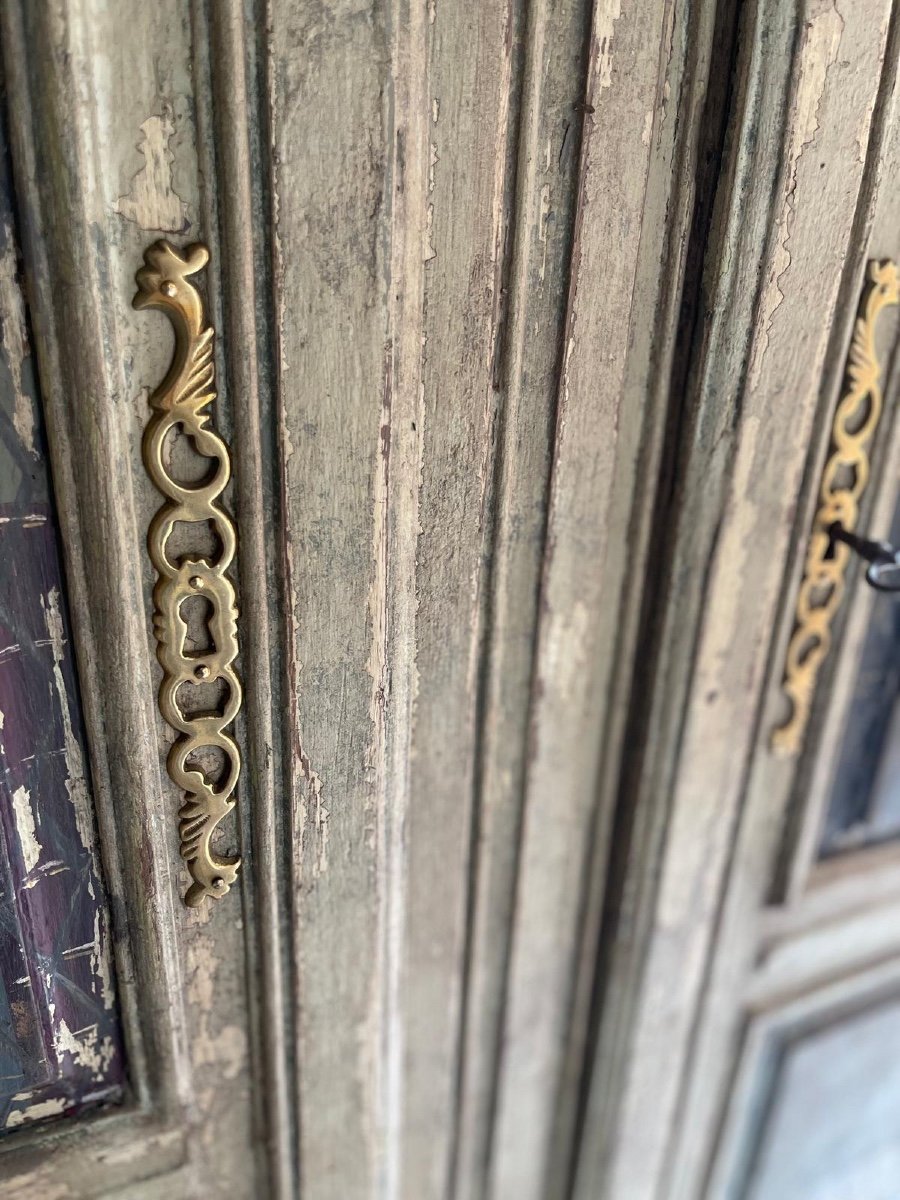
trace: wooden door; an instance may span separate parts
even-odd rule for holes
[[[2,301],[3,411],[30,412],[45,435],[72,647],[71,688],[82,710],[100,919],[110,927],[110,1020],[124,1066],[109,1092],[39,1110],[40,1097],[21,1098],[0,1146],[0,1178],[9,1197],[295,1197],[316,1200],[700,1200],[891,1196],[898,1150],[889,1118],[900,1084],[878,1053],[897,1036],[897,884],[887,751],[896,648],[893,600],[867,593],[851,565],[799,746],[779,756],[771,736],[789,717],[784,670],[856,320],[872,289],[871,265],[898,260],[897,15],[890,0],[695,0],[426,0],[8,1],[0,8],[9,177]],[[141,440],[174,349],[168,322],[131,304],[145,252],[163,238],[179,253],[199,240],[211,254],[198,282],[215,336],[212,423],[229,446],[243,707],[232,728],[243,770],[215,852],[242,858],[235,884],[189,908],[179,842],[180,793],[165,771],[174,733],[160,715],[148,529],[162,501],[143,463]],[[876,334],[884,412],[865,448],[869,469],[858,529],[887,537],[896,505],[896,307],[887,305]],[[51,810],[37,784],[27,790],[38,843]],[[8,884],[17,913],[28,873]]]

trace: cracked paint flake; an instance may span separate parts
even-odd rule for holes
[[[828,69],[837,61],[838,51],[845,24],[833,3],[818,13],[805,27],[792,120],[788,142],[786,180],[781,210],[776,222],[777,234],[775,248],[760,299],[760,333],[754,341],[748,377],[749,389],[754,390],[759,384],[776,312],[786,297],[781,285],[791,265],[790,241],[796,207],[796,193],[799,165],[804,151],[814,142],[819,131],[818,113],[826,85]]]
[[[27,1109],[10,1112],[5,1123],[5,1128],[10,1129],[47,1117],[63,1113],[68,1105],[63,1097],[55,1097],[32,1105]],[[30,1099],[30,1093],[20,1093],[13,1098],[15,1102],[26,1101]]]
[[[129,192],[119,197],[114,206],[115,211],[145,230],[179,233],[184,231],[191,225],[187,202],[180,197],[174,188],[172,167],[175,159],[170,143],[175,134],[175,125],[171,106],[166,106],[162,114],[149,116],[140,126],[142,137],[137,147],[144,157],[144,166],[133,176]]]
[[[25,864],[26,873],[30,874],[37,865],[43,848],[37,837],[36,824],[30,793],[24,785],[19,787],[13,792],[12,799],[17,833]]]
[[[652,108],[645,112],[644,125],[642,130],[641,139],[642,145],[646,147],[650,146],[652,141],[653,123],[654,113]]]
[[[81,745],[74,731],[69,699],[62,672],[62,663],[65,652],[65,640],[59,589],[54,587],[48,592],[46,604],[42,596],[41,601],[53,656],[53,678],[64,734],[64,747],[67,769],[65,785],[74,810],[77,830],[83,846],[93,852],[93,819]]]
[[[541,189],[540,198],[539,223],[539,240],[542,244],[543,248],[541,264],[539,271],[539,277],[542,284],[545,280],[547,256],[547,226],[551,208],[550,200],[551,194],[550,184],[544,184]]]
[[[115,1052],[111,1037],[106,1037],[100,1040],[96,1024],[73,1033],[64,1019],[60,1019],[54,1030],[54,1045],[59,1058],[69,1053],[76,1064],[89,1070],[98,1082],[104,1078]]]
[[[316,838],[316,847],[313,873],[316,878],[325,873],[328,867],[327,851],[329,835],[328,823],[329,811],[325,808],[322,797],[323,781],[311,765],[308,756],[301,751],[299,757],[302,774],[308,785],[308,797],[312,802],[313,815]],[[302,840],[307,823],[308,802],[301,805],[301,838]]]
[[[433,239],[434,205],[429,204],[427,209],[426,222],[426,247],[425,251],[424,262],[429,262],[437,257],[437,252],[434,246]]]
[[[595,40],[597,48],[596,70],[598,90],[604,90],[610,87],[612,82],[612,51],[615,23],[621,16],[621,0],[600,0],[595,15]]]
[[[186,955],[187,999],[192,1015],[191,1057],[196,1085],[196,1103],[198,1112],[212,1118],[221,1094],[217,1076],[233,1081],[247,1069],[248,1042],[244,1028],[231,1022],[213,1029],[213,1018],[220,1008],[216,977],[220,961],[215,942],[208,934],[199,933],[188,946]],[[215,1145],[216,1129],[213,1120],[200,1121],[201,1138],[209,1149]]]

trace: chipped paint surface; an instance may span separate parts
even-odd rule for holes
[[[53,1098],[48,1100],[38,1102],[10,1112],[5,1123],[5,1128],[10,1129],[51,1116],[58,1115],[65,1111],[67,1104],[63,1098]],[[15,1095],[14,1100],[21,1103],[27,1103],[31,1096],[28,1092]]]
[[[166,106],[162,114],[149,116],[140,126],[141,138],[136,146],[144,157],[144,165],[132,179],[129,192],[119,197],[114,206],[116,212],[146,230],[178,233],[186,230],[190,224],[187,202],[175,192],[172,170],[175,156],[169,145],[176,133],[172,107]]]
[[[785,297],[782,284],[791,266],[790,242],[795,212],[798,171],[802,155],[815,142],[819,129],[819,107],[825,89],[828,70],[837,60],[844,23],[834,3],[819,4],[819,11],[805,26],[796,93],[792,108],[786,160],[785,182],[781,206],[776,222],[776,246],[760,299],[760,331],[754,342],[749,369],[749,388],[754,391],[759,384],[776,314]]]
[[[595,13],[595,31],[594,35],[597,48],[596,69],[598,91],[608,89],[612,83],[613,43],[616,22],[620,19],[622,12],[622,0],[600,0]]]
[[[190,1045],[195,1093],[194,1102],[198,1116],[198,1136],[207,1153],[216,1154],[218,1132],[215,1119],[220,1091],[218,1080],[235,1080],[247,1071],[248,1042],[244,1028],[220,1019],[221,1005],[217,990],[217,977],[223,966],[217,951],[216,942],[211,935],[194,928],[188,934],[191,939],[186,952],[187,1001],[192,1013],[192,1033]],[[209,920],[209,909],[192,914],[195,923],[200,924]]]
[[[60,593],[58,587],[52,587],[45,598],[41,596],[41,603],[52,653],[53,667],[53,680],[63,729],[65,761],[67,766],[66,787],[73,809],[82,846],[88,849],[93,845],[93,815],[87,783],[81,744],[74,732],[70,698],[63,678],[62,665],[66,649],[66,642],[60,605]]]
[[[0,357],[9,369],[12,382],[12,424],[24,449],[33,458],[39,456],[35,441],[35,420],[30,373],[25,370],[30,351],[23,299],[18,277],[17,257],[11,222],[6,220],[0,230]]]
[[[547,242],[548,238],[547,227],[548,221],[551,211],[551,189],[549,184],[545,184],[541,187],[538,232],[539,239],[542,244],[542,254],[539,277],[542,284],[545,280],[547,260]]]
[[[38,864],[42,847],[37,837],[34,812],[31,803],[31,795],[24,785],[16,789],[11,796],[19,841],[27,873],[31,873]]]

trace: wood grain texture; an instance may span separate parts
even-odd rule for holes
[[[462,1041],[455,1195],[484,1196],[493,1139],[521,829],[522,801],[530,747],[529,721],[536,632],[540,622],[540,589],[553,437],[567,300],[581,140],[586,62],[585,36],[591,20],[587,5],[573,3],[562,5],[532,4],[513,35],[520,48],[513,68],[522,75],[515,111],[516,153],[507,170],[516,173],[505,235],[510,249],[504,326],[496,360],[497,407],[493,494],[489,517],[490,556],[485,587],[485,640],[480,704],[481,724],[473,814],[469,944]]]
[[[696,66],[686,27],[667,4],[599,5],[594,8],[583,110],[586,114],[576,197],[576,221],[556,416],[552,482],[537,646],[521,856],[491,1195],[541,1196],[565,1190],[576,1129],[578,1080],[581,1071],[628,694],[630,689],[648,531],[668,396],[664,382],[674,345],[686,234],[693,212],[691,145],[698,102],[691,99]],[[679,131],[674,97],[686,108]]]

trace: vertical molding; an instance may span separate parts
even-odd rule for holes
[[[267,263],[271,254],[259,167],[267,147],[254,33],[258,11],[238,0],[212,4],[194,0],[193,13],[196,72],[200,84],[199,119],[211,122],[200,144],[207,150],[210,175],[208,207],[215,216],[220,245],[218,298],[233,437],[241,599],[242,676],[245,693],[244,732],[246,764],[242,785],[250,815],[241,822],[251,844],[243,884],[248,893],[247,994],[259,1053],[253,1055],[258,1132],[267,1157],[268,1193],[275,1200],[287,1200],[296,1194],[298,1173],[293,1116],[291,974],[284,931],[290,907],[285,891],[285,823],[277,802],[281,774],[280,733],[274,718],[284,708],[283,677],[272,670],[282,663],[278,640],[282,608],[276,558],[271,552],[278,539],[272,410],[266,357],[272,347],[264,334],[272,301]]]
[[[319,9],[297,0],[269,0],[264,21],[269,143],[263,154],[269,173],[267,221],[272,229],[272,326],[281,530],[276,547],[286,598],[281,634],[286,652],[285,781],[292,904],[291,954],[294,968],[296,1127],[300,1173],[299,1190],[305,1200],[366,1197],[382,1193],[382,1131],[377,1104],[383,1031],[379,938],[383,925],[383,787],[378,777],[385,736],[372,696],[379,684],[383,703],[390,704],[390,689],[376,680],[383,650],[384,577],[379,578],[374,543],[384,512],[380,489],[385,398],[389,395],[388,296],[392,74],[385,10],[341,4]]]
[[[465,8],[438,2],[428,8],[423,79],[428,167],[424,183],[425,227],[419,250],[424,262],[421,326],[421,468],[417,488],[415,695],[410,746],[406,908],[402,976],[404,1056],[400,1195],[416,1200],[440,1200],[464,1187],[455,1178],[458,1128],[466,1116],[460,1107],[460,1077],[470,943],[473,831],[478,829],[477,792],[487,574],[494,479],[498,375],[501,371],[511,233],[510,209],[518,99],[522,5],[495,1]]]
[[[691,213],[675,190],[673,165],[677,107],[685,61],[684,33],[672,4],[650,0],[633,9],[602,3],[594,7],[585,92],[579,103],[585,126],[576,196],[575,230],[560,374],[549,515],[544,561],[518,882],[490,1191],[492,1197],[538,1198],[566,1191],[576,1126],[578,1089],[608,845],[635,638],[635,583],[645,572],[649,513],[669,395],[652,371],[671,354],[673,311],[677,311],[682,242]],[[681,136],[689,139],[693,126],[685,121]]]
[[[505,237],[509,260],[502,339],[495,372],[497,395],[496,447],[485,566],[485,633],[482,651],[476,774],[472,832],[467,959],[460,1065],[459,1123],[453,1195],[465,1199],[486,1196],[497,1099],[524,787],[529,753],[529,713],[554,428],[570,265],[581,135],[591,6],[579,0],[556,6],[540,2],[525,6],[513,34],[515,90],[520,93],[514,114],[506,185],[509,195]]]

